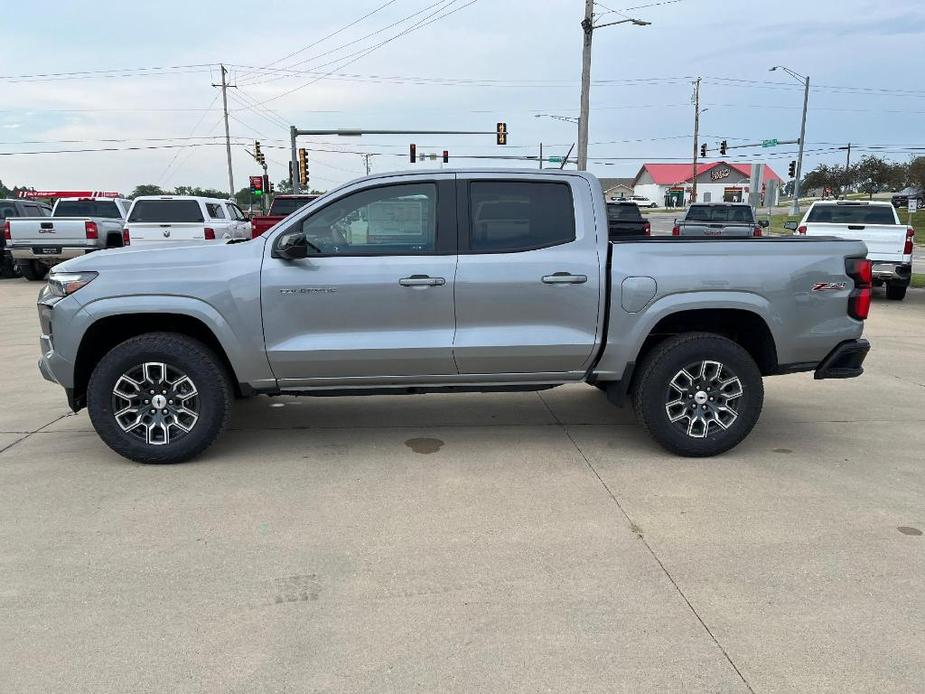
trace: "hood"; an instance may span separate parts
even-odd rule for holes
[[[117,269],[121,271],[149,271],[161,269],[179,270],[187,267],[192,269],[224,262],[239,257],[243,254],[260,254],[266,241],[264,236],[245,242],[221,244],[180,244],[154,248],[149,247],[108,249],[91,253],[68,260],[55,266],[54,272],[101,271],[109,269]]]

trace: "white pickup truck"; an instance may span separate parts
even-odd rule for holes
[[[24,277],[29,280],[43,280],[51,267],[65,260],[103,249],[123,246],[122,226],[131,202],[125,199],[96,197],[76,198],[58,198],[50,216],[8,218],[4,234],[7,238],[8,250]]]
[[[124,230],[126,245],[156,247],[183,244],[225,243],[231,240],[248,240],[252,238],[252,224],[235,203],[227,200],[192,196],[140,196],[133,201]]]
[[[868,248],[868,258],[873,262],[873,278],[876,286],[886,285],[887,299],[902,300],[911,281],[914,229],[901,222],[892,204],[886,201],[817,201],[812,204],[800,222],[788,222],[785,227],[794,231],[795,235],[814,236],[827,236],[861,240]]]

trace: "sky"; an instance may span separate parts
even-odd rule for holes
[[[90,12],[85,2],[56,1],[51,12],[48,4],[6,3],[0,55],[0,182],[46,189],[131,190],[140,183],[228,188],[218,65],[228,64],[230,125],[236,189],[261,171],[245,151],[259,138],[274,182],[287,176],[289,124],[305,129],[341,128],[493,131],[498,120],[508,123],[509,145],[497,147],[494,135],[303,137],[299,144],[310,149],[311,187],[327,189],[365,173],[364,152],[373,172],[412,168],[407,156],[409,142],[425,153],[450,152],[451,166],[537,166],[536,162],[464,159],[465,155],[537,155],[541,141],[546,155],[564,155],[577,137],[577,125],[567,120],[578,115],[584,0],[343,0],[339,2],[222,1],[94,2]],[[688,161],[693,149],[692,81],[701,76],[701,136],[715,161],[720,139],[733,145],[798,138],[803,90],[798,80],[769,67],[782,64],[811,79],[804,172],[821,162],[844,162],[849,141],[853,159],[872,153],[903,161],[924,145],[925,88],[917,77],[925,73],[925,4],[918,0],[829,0],[733,3],[728,0],[610,0],[596,6],[598,24],[635,16],[651,26],[616,25],[594,31],[590,128],[589,170],[602,177],[634,176],[644,161]],[[764,161],[784,176],[797,146],[730,149],[732,160]],[[105,147],[122,151],[60,152]]]

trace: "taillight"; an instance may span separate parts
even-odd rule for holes
[[[915,231],[913,227],[908,227],[906,233],[905,243],[903,253],[904,255],[908,255],[913,253],[913,247],[914,243]]]
[[[98,239],[98,227],[95,221],[86,220],[85,223],[85,233],[86,239],[91,240]]]
[[[849,297],[848,314],[855,319],[864,320],[868,317],[872,299],[872,262],[864,258],[847,258],[845,264],[847,273],[854,281],[855,287],[850,293]]]
[[[213,228],[205,227],[204,230],[204,239],[209,240],[215,240],[215,232]]]
[[[805,225],[801,225],[796,230],[799,235],[806,235],[807,231],[807,227]]]
[[[761,226],[755,226],[753,232],[753,237],[762,237],[763,234]]]
[[[129,246],[131,242],[130,235],[130,231],[128,227],[124,227],[122,231],[122,238],[123,246]]]
[[[6,220],[4,224],[4,239],[11,242],[11,230],[10,221]]]
[[[680,236],[680,226],[676,224],[672,228],[672,236]]]
[[[644,222],[643,231],[644,235],[649,236],[651,236],[651,224],[648,220]]]

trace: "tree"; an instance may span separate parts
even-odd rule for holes
[[[905,184],[925,189],[925,157],[920,156],[912,159],[906,167],[907,173]]]
[[[129,198],[133,199],[140,196],[160,195],[164,195],[165,191],[159,186],[155,184],[142,184],[135,187],[133,191],[129,194]]]
[[[846,190],[855,182],[857,175],[857,166],[846,167],[837,165],[820,164],[805,176],[801,185],[801,190],[809,191],[815,189],[821,189],[826,190],[837,196]]]
[[[905,176],[905,168],[902,164],[898,164],[870,155],[864,157],[856,166],[856,181],[860,190],[868,194],[871,199],[873,194],[886,190],[893,190],[903,187]]]

